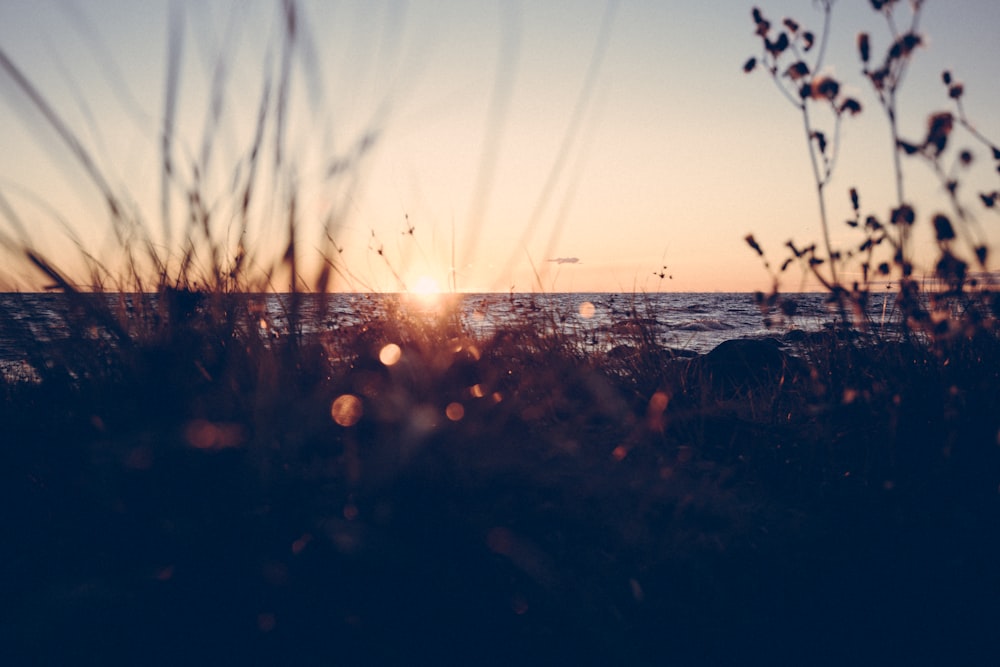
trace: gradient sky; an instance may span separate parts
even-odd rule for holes
[[[453,261],[457,288],[467,291],[739,291],[769,288],[770,278],[743,238],[751,232],[779,263],[785,241],[820,242],[818,210],[800,118],[762,70],[746,76],[741,65],[761,50],[749,15],[756,3],[775,24],[788,15],[817,32],[822,22],[815,3],[804,0],[697,2],[660,0],[507,2],[431,0],[423,2],[302,2],[305,47],[293,70],[285,150],[296,173],[303,254],[320,244],[316,222],[336,210],[338,257],[352,277],[336,283],[340,289],[413,287],[425,276],[447,286]],[[5,0],[0,5],[0,47],[50,102],[92,154],[112,187],[128,193],[159,243],[169,243],[160,218],[160,154],[171,3],[166,2]],[[221,123],[211,132],[214,158],[205,180],[206,194],[225,201],[235,165],[250,145],[265,66],[280,59],[280,14],[274,2],[175,3],[184,28],[175,151],[178,162],[200,153],[211,96],[211,74],[222,52],[229,74]],[[0,71],[0,190],[37,246],[65,264],[72,262],[61,219],[93,254],[103,257],[115,246],[99,194],[6,72]],[[930,40],[917,54],[900,99],[902,133],[919,141],[929,113],[951,108],[939,73],[947,67],[965,84],[967,113],[988,138],[1000,142],[999,3],[995,0],[928,0],[921,27]],[[862,115],[845,121],[840,163],[829,189],[835,244],[859,238],[842,223],[850,215],[848,187],[859,188],[863,210],[885,218],[894,201],[890,141],[885,119],[860,72],[854,36],[869,30],[878,57],[889,42],[884,20],[863,0],[836,2],[827,65],[865,107]],[[930,214],[949,209],[925,164],[905,163],[908,193],[918,212],[920,258],[930,258]],[[979,158],[964,181],[968,200],[1000,183],[987,151],[956,132],[956,145],[971,146]],[[349,175],[323,180],[323,164],[351,149],[367,130],[377,130],[378,141]],[[1000,249],[1000,219],[973,205],[985,240]],[[279,248],[285,243],[284,220],[254,232],[260,248]],[[174,193],[172,239],[184,225],[181,193]],[[810,286],[791,268],[781,284],[788,292]],[[18,236],[7,218],[0,223],[9,240]]]

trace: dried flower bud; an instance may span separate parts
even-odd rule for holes
[[[745,63],[742,70],[746,73],[750,73],[755,69],[757,62],[756,57],[750,57]]]
[[[946,86],[950,86],[952,82],[952,77],[950,71],[944,70],[942,73],[942,78],[943,82]]]
[[[963,166],[970,166],[975,158],[973,154],[970,150],[966,149],[960,152],[959,156],[959,160]]]
[[[800,26],[794,19],[788,18],[783,19],[783,23],[790,32],[795,33],[797,32]]]
[[[888,60],[891,61],[896,59],[908,57],[914,49],[922,43],[922,38],[918,34],[910,32],[900,36],[894,43],[889,51]]]
[[[911,143],[907,142],[903,140],[897,140],[897,147],[904,151],[908,155],[912,155],[917,153],[920,149],[919,147]]]
[[[765,48],[775,56],[778,56],[788,48],[790,43],[786,32],[782,32],[774,42],[765,39]]]
[[[888,78],[889,74],[888,68],[883,67],[879,69],[869,73],[869,77],[875,89],[880,91],[884,89],[885,85],[885,80]]]
[[[915,212],[912,207],[907,204],[902,204],[901,206],[892,210],[891,215],[891,222],[898,225],[899,224],[912,225],[915,220]]]
[[[953,127],[953,115],[949,112],[941,112],[930,115],[928,122],[928,133],[925,142],[925,146],[932,146],[935,150],[935,154],[939,154],[945,149],[948,137]]]
[[[827,145],[826,139],[824,133],[820,131],[814,131],[812,134],[812,138],[817,142],[820,153],[825,154]]]
[[[814,79],[812,83],[812,97],[816,99],[825,98],[832,101],[836,98],[839,92],[839,83],[831,77],[826,76]]]
[[[862,108],[860,103],[853,98],[847,98],[841,105],[839,109],[840,113],[846,111],[854,115],[859,114]]]
[[[943,279],[961,282],[965,280],[967,273],[968,266],[966,262],[956,257],[950,251],[944,250],[935,268],[937,276]]]
[[[851,187],[849,193],[853,210],[858,211],[859,209],[859,196],[856,188]]]
[[[933,221],[937,240],[941,242],[953,240],[955,237],[955,233],[952,225],[949,219],[941,213],[934,216]]]
[[[875,11],[880,11],[884,9],[891,9],[891,6],[898,0],[870,0],[870,3]]]
[[[958,99],[962,97],[964,91],[964,87],[961,83],[957,83],[949,86],[949,97],[953,99]]]
[[[794,81],[796,81],[809,74],[809,67],[802,61],[798,61],[788,67],[785,74]]]
[[[804,47],[804,51],[808,52],[814,44],[815,38],[814,34],[811,31],[807,31],[802,34],[802,39]]]
[[[863,63],[867,64],[870,59],[870,46],[869,35],[866,33],[860,33],[858,36],[858,47],[861,59]]]

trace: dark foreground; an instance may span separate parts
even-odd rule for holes
[[[3,385],[1,651],[4,664],[286,664],[307,665],[490,664],[714,665],[727,664],[995,664],[1000,646],[1000,404],[996,338],[960,340],[947,350],[924,344],[825,337],[800,342],[796,357],[768,342],[734,343],[702,357],[686,358],[652,345],[636,326],[607,357],[586,356],[575,342],[512,331],[487,341],[386,326],[362,328],[325,347],[303,341],[270,344],[183,335],[129,351],[86,348],[86,373],[63,374],[71,354],[44,370],[41,384]],[[378,359],[387,342],[399,342],[403,356],[390,367]]]

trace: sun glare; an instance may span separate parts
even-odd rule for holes
[[[412,293],[419,296],[431,296],[439,294],[441,292],[439,282],[432,277],[425,275],[418,278],[412,289]]]
[[[409,292],[411,303],[415,304],[420,310],[428,312],[440,312],[445,302],[444,294],[438,281],[432,277],[427,275],[420,275],[411,285]]]

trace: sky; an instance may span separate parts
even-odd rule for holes
[[[39,286],[37,273],[12,261],[11,249],[25,242],[73,275],[82,275],[80,250],[112,267],[121,246],[99,188],[18,84],[15,70],[45,99],[158,250],[176,262],[188,223],[188,194],[194,182],[211,215],[214,236],[234,249],[239,203],[265,82],[272,73],[271,102],[288,88],[281,132],[272,102],[248,229],[257,268],[283,256],[288,237],[289,203],[294,192],[298,259],[304,272],[319,270],[324,252],[338,268],[332,290],[448,289],[467,291],[746,291],[770,289],[772,277],[743,239],[752,233],[776,266],[785,257],[784,243],[822,243],[819,209],[799,111],[781,95],[764,70],[744,74],[742,64],[762,51],[750,13],[755,4],[776,26],[787,15],[819,34],[823,16],[812,0],[693,2],[651,0],[437,1],[299,2],[289,76],[281,78],[283,21],[280,3],[260,0],[214,2],[5,0],[0,5],[0,47],[9,66],[0,69],[0,236],[8,252],[4,286]],[[899,94],[902,136],[923,139],[929,113],[953,109],[939,74],[947,68],[964,84],[966,114],[993,142],[1000,142],[1000,89],[998,85],[1000,3],[995,0],[927,0],[919,30],[926,36]],[[869,31],[877,59],[891,42],[885,19],[862,0],[836,1],[824,66],[863,107],[861,115],[843,120],[839,159],[826,193],[834,246],[857,245],[863,238],[843,223],[851,214],[848,188],[857,187],[863,212],[885,220],[896,201],[891,140],[885,115],[860,71],[855,35]],[[962,175],[960,195],[975,215],[964,235],[1000,249],[1000,219],[977,203],[976,193],[1000,187],[989,151],[956,129],[950,147],[970,147],[977,159]],[[925,269],[933,256],[931,216],[951,209],[939,182],[924,161],[904,161],[906,197],[917,209],[914,254]],[[780,276],[783,291],[811,290],[816,284],[794,266]],[[168,126],[172,176],[163,205],[163,137]],[[172,124],[165,99],[172,70],[177,81]],[[832,136],[830,120],[817,111],[818,126]],[[899,2],[901,23],[908,24],[907,2]],[[168,44],[180,55],[171,69]]]

